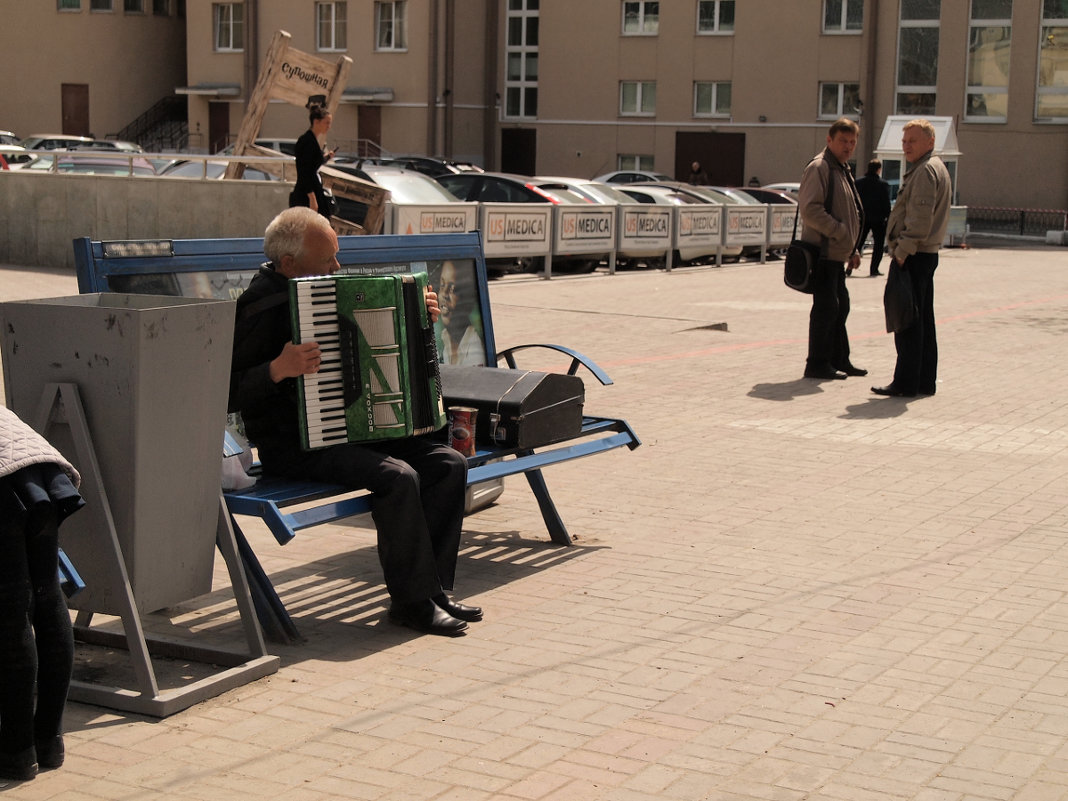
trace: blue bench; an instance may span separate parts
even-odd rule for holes
[[[94,241],[84,237],[74,242],[79,288],[81,293],[114,292],[224,298],[235,298],[243,291],[264,259],[261,239],[177,240],[122,242]],[[596,364],[577,351],[557,345],[524,345],[496,352],[486,270],[480,235],[468,234],[340,237],[338,259],[343,272],[404,272],[431,269],[445,261],[452,261],[465,287],[476,295],[472,317],[481,329],[485,365],[517,367],[517,353],[531,348],[548,349],[569,361],[568,374],[584,369],[605,386],[613,382]],[[571,545],[571,537],[552,499],[541,471],[544,467],[622,447],[637,448],[641,442],[624,419],[584,416],[579,434],[543,449],[481,448],[469,460],[468,486],[523,473],[535,496],[551,540],[562,545]],[[261,518],[280,544],[288,543],[302,529],[370,512],[371,494],[335,485],[262,476],[252,488],[223,493],[231,517],[248,515]],[[264,634],[275,641],[291,641],[300,637],[281,601],[234,518],[234,531]]]

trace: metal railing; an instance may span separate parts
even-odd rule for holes
[[[967,206],[967,225],[970,233],[1035,237],[1044,237],[1047,231],[1068,230],[1068,210],[1058,209],[1029,209]]]

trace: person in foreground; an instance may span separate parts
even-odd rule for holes
[[[801,239],[820,246],[820,257],[813,272],[813,303],[810,313],[808,351],[804,377],[816,379],[844,379],[848,376],[864,376],[868,372],[851,364],[846,322],[850,309],[850,300],[845,279],[845,268],[855,269],[860,262],[859,250],[862,215],[861,204],[848,164],[857,143],[859,126],[851,120],[844,118],[834,121],[829,130],[824,151],[813,158],[804,170],[799,187],[799,211],[803,224]]]
[[[896,397],[910,397],[935,394],[938,356],[935,327],[933,276],[938,264],[938,252],[947,231],[952,191],[950,175],[942,160],[933,155],[935,132],[929,120],[917,119],[906,124],[903,131],[902,147],[908,166],[895,204],[888,221],[888,245],[892,261],[890,270],[905,270],[910,278],[917,314],[913,324],[894,335],[897,358],[893,379],[889,385],[871,388],[875,394]]]
[[[268,260],[238,300],[228,411],[239,411],[266,473],[369,489],[373,492],[372,514],[377,530],[378,552],[391,602],[390,620],[425,633],[456,636],[482,617],[482,609],[454,602],[445,593],[453,587],[463,519],[467,468],[466,459],[446,444],[419,437],[371,443],[348,443],[305,452],[300,444],[296,377],[319,371],[322,352],[316,342],[293,344],[287,280],[294,277],[332,274],[338,270],[338,239],[325,218],[305,206],[283,210],[265,229],[264,250]],[[432,320],[439,314],[436,293],[427,292],[427,310]]]
[[[77,490],[80,478],[75,468],[44,439],[6,407],[0,406],[0,779],[23,781],[33,779],[40,769],[59,768],[65,760],[62,720],[73,668],[74,650],[72,626],[58,576],[58,525],[85,504]]]
[[[885,247],[887,220],[891,210],[891,193],[889,184],[881,178],[882,161],[873,158],[869,163],[865,176],[855,181],[862,204],[864,219],[860,240],[862,246],[870,231],[873,242],[873,248],[869,274],[872,278],[883,274],[879,270]],[[846,275],[853,271],[849,268]]]

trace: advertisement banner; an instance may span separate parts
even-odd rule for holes
[[[514,204],[493,203],[480,205],[481,229],[483,234],[485,256],[489,258],[519,256],[544,256],[550,253],[552,242],[551,238],[553,209],[552,204]]]

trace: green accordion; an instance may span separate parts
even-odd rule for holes
[[[434,432],[445,425],[438,357],[433,330],[425,308],[426,272],[396,275],[348,275],[291,279],[289,284],[292,325],[296,344],[317,341],[323,354],[319,372],[298,378],[300,425],[304,449],[315,449],[347,442],[378,441]]]

